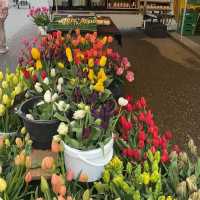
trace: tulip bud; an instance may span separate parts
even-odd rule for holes
[[[1,117],[5,114],[6,108],[3,104],[0,104],[0,117]]]
[[[27,132],[26,128],[24,127],[23,126],[20,132],[22,135],[25,135]]]
[[[2,178],[0,178],[0,193],[4,192],[6,190],[7,186],[7,185],[6,181]]]
[[[30,172],[28,172],[25,176],[25,181],[27,184],[31,182],[32,180],[32,176]]]
[[[187,186],[185,181],[183,181],[177,185],[176,189],[176,193],[180,198],[181,199],[185,199],[187,194]]]
[[[6,81],[2,81],[2,87],[3,89],[7,89],[8,87],[8,83]]]
[[[32,164],[32,161],[30,156],[27,156],[25,162],[26,169],[27,168],[31,168]]]
[[[20,156],[18,154],[15,158],[15,165],[17,166],[21,165]]]
[[[191,176],[186,179],[186,181],[188,188],[189,192],[192,193],[196,191],[197,191],[197,177],[194,175]]]
[[[44,193],[48,192],[49,188],[49,186],[47,181],[42,175],[41,177],[41,191]]]
[[[0,70],[0,81],[2,81],[4,77],[3,74],[2,70],[1,72]]]
[[[16,138],[15,142],[18,148],[22,148],[23,147],[23,143],[21,138]]]
[[[54,158],[49,156],[47,157],[45,157],[42,161],[41,168],[44,170],[53,169],[54,165]]]
[[[10,143],[9,138],[8,140],[6,137],[5,142],[6,147],[10,147]]]
[[[56,76],[56,72],[54,68],[52,70],[51,68],[50,75],[51,77],[55,77]]]

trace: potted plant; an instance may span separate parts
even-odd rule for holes
[[[48,8],[46,7],[40,7],[34,8],[34,7],[29,10],[28,17],[32,17],[33,21],[38,27],[40,34],[43,36],[47,34],[46,32],[46,28],[50,21],[49,12]]]
[[[0,92],[0,135],[14,135],[20,126],[21,122],[18,116],[16,115],[15,110],[15,106],[22,101],[21,96],[23,99],[23,95],[24,91],[28,88],[22,76],[21,71],[17,68],[15,73],[11,73],[9,67],[6,68],[6,72],[4,75],[2,71],[0,71],[0,85],[1,83]]]
[[[92,107],[83,103],[75,104],[71,105],[73,112],[72,116],[73,120],[67,118],[63,118],[63,122],[61,122],[57,130],[59,134],[63,141],[65,165],[68,170],[72,169],[74,173],[74,178],[77,178],[81,173],[88,177],[88,182],[92,182],[100,179],[105,165],[112,159],[113,153],[113,139],[114,129],[121,113],[121,107],[126,105],[128,101],[124,98],[120,98],[118,102],[120,106],[119,111],[117,115],[115,114],[116,106],[115,102],[108,102],[97,107]]]
[[[45,91],[43,96],[38,96],[38,95],[31,98],[22,103],[17,113],[23,119],[24,125],[29,133],[32,140],[33,140],[33,144],[34,148],[39,149],[46,149],[50,148],[51,144],[52,138],[56,133],[58,125],[59,125],[59,121],[57,118],[57,116],[61,115],[65,116],[67,112],[69,106],[63,101],[59,95],[59,93],[55,92],[51,89]],[[37,82],[35,85],[35,88],[38,92],[42,90],[40,83]]]

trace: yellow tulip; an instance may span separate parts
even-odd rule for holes
[[[94,82],[95,76],[93,69],[89,69],[88,78],[90,81]]]
[[[0,178],[0,192],[4,192],[6,190],[7,186],[7,185],[6,181],[2,178]]]
[[[11,105],[11,101],[10,97],[6,94],[4,94],[2,99],[2,103],[8,107]]]
[[[14,85],[17,85],[18,83],[18,77],[15,75],[14,74],[12,81]]]
[[[104,68],[101,68],[98,73],[97,77],[99,78],[97,79],[101,79],[103,82],[107,80],[107,77],[105,73]]]
[[[73,61],[72,52],[70,48],[66,48],[66,56],[69,62],[72,62]]]
[[[88,66],[92,68],[94,65],[94,59],[92,58],[91,57],[88,61]]]
[[[36,70],[38,70],[42,69],[42,65],[41,60],[37,60],[35,66],[36,66]]]
[[[19,95],[22,91],[22,89],[20,85],[18,84],[15,88],[14,90],[16,95]]]
[[[104,86],[102,81],[100,80],[94,85],[93,89],[94,87],[94,91],[95,89],[98,93],[99,92],[103,93],[104,91]]]
[[[170,196],[169,196],[165,199],[168,200],[172,200],[174,199]]]
[[[2,70],[1,72],[0,70],[0,81],[2,81],[4,77],[3,74]]]
[[[36,60],[40,60],[40,51],[36,48],[32,48],[31,53],[33,59]]]
[[[3,94],[3,92],[1,88],[0,89],[0,100]]]
[[[0,116],[2,117],[4,114],[6,110],[5,106],[2,104],[0,104]]]
[[[148,185],[150,181],[150,177],[149,173],[145,172],[143,174],[143,181],[145,185]]]
[[[103,40],[102,38],[102,43],[105,45],[106,44],[108,39],[107,36],[104,36]]]
[[[7,81],[2,81],[2,87],[3,89],[7,89],[8,88],[8,84]]]
[[[60,69],[63,69],[64,68],[64,64],[62,62],[58,62],[57,65]]]
[[[106,65],[107,61],[107,57],[103,56],[102,55],[99,63],[101,67],[104,67]]]

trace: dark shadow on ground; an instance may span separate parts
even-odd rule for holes
[[[191,135],[195,140],[196,144],[200,144],[200,138],[199,134],[200,126],[199,120],[200,120],[200,70],[193,70],[189,67],[180,64],[168,59],[159,53],[159,48],[142,39],[146,37],[141,31],[135,31],[129,34],[125,33],[123,39],[123,48],[121,49],[117,47],[120,51],[122,55],[127,56],[130,60],[132,64],[135,75],[135,79],[134,83],[126,86],[126,92],[132,93],[135,99],[143,96],[146,98],[154,114],[155,119],[162,133],[165,130],[171,130],[174,134],[176,142],[182,146],[186,143],[187,134]],[[198,62],[196,67],[200,67]]]

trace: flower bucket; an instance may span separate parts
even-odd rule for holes
[[[46,28],[47,27],[38,26],[38,34],[42,36],[46,36],[47,35]]]
[[[10,137],[15,136],[17,135],[17,131],[9,132],[4,132],[0,131],[0,136],[12,136]]]
[[[29,111],[34,105],[35,104],[41,100],[41,97],[34,97],[22,103],[17,113],[23,120],[24,125],[30,136],[33,142],[33,147],[36,149],[41,149],[45,150],[46,149],[50,149],[52,141],[53,136],[57,133],[57,129],[59,125],[59,121],[57,120],[32,120],[27,118],[26,115]]]
[[[113,137],[104,147],[104,151],[100,148],[92,150],[87,151],[83,151],[75,149],[67,145],[63,142],[64,149],[64,153],[65,165],[67,170],[72,170],[74,174],[74,178],[76,179],[80,174],[81,173],[87,176],[88,178],[87,182],[93,182],[100,179],[104,170],[104,166],[108,164],[112,158],[113,156],[113,141],[114,143]]]

